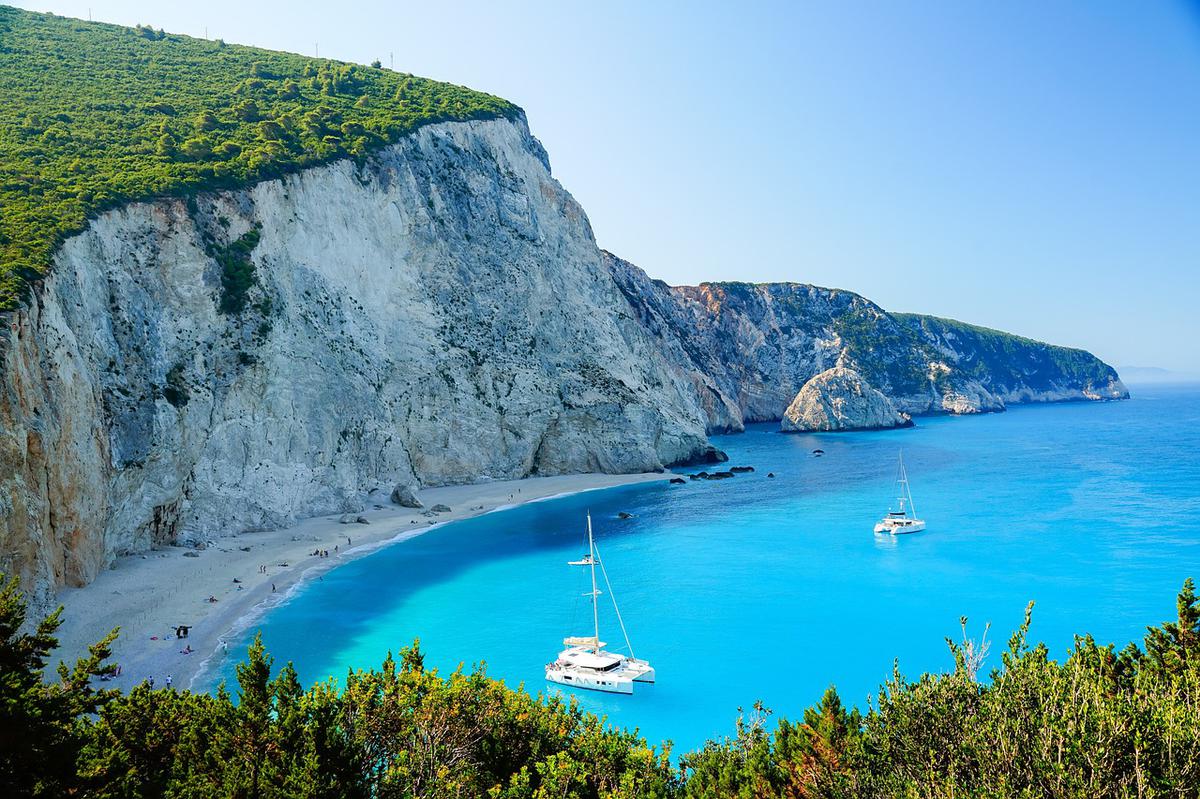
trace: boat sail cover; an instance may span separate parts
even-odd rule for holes
[[[605,647],[607,644],[601,641],[595,636],[570,636],[563,639],[563,645],[567,647],[581,647],[597,649]]]

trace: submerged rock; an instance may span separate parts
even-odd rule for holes
[[[626,512],[622,511],[617,514],[619,519],[625,520],[633,518],[633,514]]]
[[[670,479],[670,484],[678,485],[685,484],[687,481],[684,479],[679,477],[675,477]]]
[[[775,473],[773,472],[768,472],[767,477],[770,478],[775,478]]]
[[[730,471],[734,473],[751,473],[755,471],[754,466],[735,466],[730,468],[729,472]]]
[[[898,411],[892,400],[866,382],[858,372],[843,366],[838,366],[820,373],[806,383],[785,412],[781,424],[781,429],[788,432],[835,431],[897,428],[912,426],[910,415]]]

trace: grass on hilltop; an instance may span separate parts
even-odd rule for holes
[[[377,62],[370,67],[164,33],[147,27],[128,28],[0,7],[0,312],[15,308],[49,266],[56,247],[99,212],[132,200],[242,185],[341,157],[362,156],[429,122],[514,117],[521,110],[505,100],[466,88],[381,69]]]

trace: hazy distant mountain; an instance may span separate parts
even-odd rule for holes
[[[1147,366],[1119,366],[1117,371],[1124,383],[1167,383],[1200,382],[1200,374],[1196,373],[1170,370],[1159,367]]]

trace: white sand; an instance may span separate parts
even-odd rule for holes
[[[418,494],[427,509],[441,502],[453,511],[427,518],[422,511],[397,507],[381,497],[382,510],[370,506],[362,514],[371,524],[339,524],[340,514],[309,519],[289,528],[265,532],[249,532],[222,538],[204,551],[175,546],[121,558],[87,587],[60,591],[58,599],[65,609],[55,658],[71,662],[112,628],[121,627],[112,662],[122,665],[122,675],[107,685],[127,689],[152,676],[160,687],[169,674],[177,687],[189,686],[210,656],[221,648],[224,638],[244,625],[247,619],[280,603],[294,586],[344,562],[447,522],[475,516],[507,506],[581,491],[669,479],[672,474],[653,473],[632,475],[582,474],[425,489]],[[188,639],[176,639],[175,626],[191,625]],[[311,555],[316,549],[329,550],[328,559]],[[181,653],[190,644],[192,654]]]

